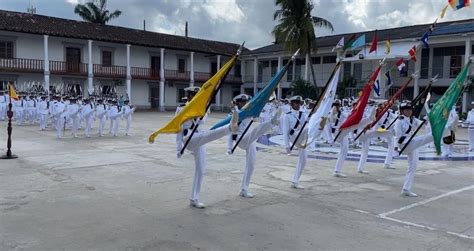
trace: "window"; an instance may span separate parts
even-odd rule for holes
[[[211,62],[211,74],[215,74],[217,71],[217,62]]]
[[[239,77],[241,77],[241,66],[240,64],[236,64],[234,67],[234,76]],[[240,90],[239,91],[240,93]]]
[[[13,58],[13,42],[11,41],[0,41],[0,58]]]
[[[429,49],[425,49],[427,48],[423,49],[422,48],[421,63],[420,78],[422,79],[426,79],[428,78],[429,68]]]
[[[323,64],[337,63],[336,62],[337,57],[335,56],[323,56]]]
[[[313,57],[311,58],[312,64],[321,64],[321,57]]]
[[[176,88],[178,89],[177,90],[176,103],[185,103],[185,100],[183,99],[185,96],[184,86],[180,86]]]
[[[354,63],[354,77],[357,81],[361,81],[362,79],[362,63]]]
[[[102,66],[104,66],[108,67],[112,66],[112,52],[110,51],[102,51]]]
[[[343,79],[346,80],[350,78],[351,76],[351,63],[349,62],[344,62],[343,65]]]
[[[178,58],[178,72],[180,73],[184,73],[185,71],[185,59],[180,58],[179,60]]]
[[[460,56],[451,56],[450,61],[450,78],[456,78],[456,77],[459,73],[461,71],[462,65],[462,57]]]
[[[278,62],[276,59],[275,61],[271,61],[271,76],[274,76],[276,74],[278,66]]]
[[[293,80],[293,62],[291,62],[289,66],[287,73],[286,71],[286,76],[287,76],[286,78],[287,82],[292,82]],[[286,65],[288,62],[288,60],[283,60],[283,65]]]

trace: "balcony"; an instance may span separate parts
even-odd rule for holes
[[[111,78],[126,78],[126,67],[124,66],[118,66],[114,65],[110,66],[105,66],[98,64],[93,64],[93,72],[94,76],[100,77]]]
[[[67,75],[74,75],[83,76],[87,75],[87,64],[83,63],[73,63],[61,61],[50,61],[49,64],[50,71],[52,74]]]
[[[43,60],[32,59],[16,58],[0,58],[0,69],[1,71],[12,72],[18,72],[35,73],[39,73],[44,71]]]
[[[43,60],[33,59],[11,58],[13,59],[0,58],[0,71],[9,72],[40,73],[44,73],[44,64]],[[88,72],[88,64],[84,63],[73,63],[62,61],[57,61],[49,60],[49,69],[51,74],[60,75],[87,76]],[[106,66],[99,64],[93,64],[93,71],[94,77],[105,78],[123,79],[126,78],[126,66],[120,66],[116,65]],[[132,79],[149,80],[160,80],[159,70],[145,67],[130,67]],[[188,71],[181,72],[177,70],[164,70],[165,79],[175,81],[190,81],[190,72]],[[206,72],[194,72],[194,79],[198,82],[205,82],[214,74]],[[231,74],[226,77],[226,82],[235,83],[241,83],[241,77]]]

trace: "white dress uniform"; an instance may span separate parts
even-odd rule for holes
[[[472,108],[468,113],[466,121],[467,121],[468,125],[469,151],[474,151],[474,108]]]
[[[109,112],[108,110],[108,116],[110,120],[111,118],[112,124],[111,133],[113,136],[117,136],[117,133],[119,125],[119,117],[123,114],[121,110],[120,112],[118,105],[112,105],[110,108]]]
[[[107,118],[107,115],[108,109],[106,104],[102,103],[103,104],[97,104],[96,109],[95,117],[99,120],[98,132],[100,137],[104,136],[103,135],[103,132]]]
[[[377,123],[371,129],[367,130],[365,134],[360,137],[362,144],[361,154],[357,169],[359,173],[369,173],[364,170],[368,155],[370,143],[370,140],[377,137],[385,138],[387,140],[387,144],[388,148],[387,155],[384,162],[384,167],[388,169],[392,169],[390,165],[393,159],[394,151],[394,135],[395,135],[394,131],[393,126],[387,130],[385,130],[393,119],[395,119],[391,113],[388,110]]]
[[[206,161],[205,156],[205,144],[223,137],[231,132],[232,124],[213,130],[203,131],[200,128],[204,122],[206,115],[203,120],[195,119],[190,120],[183,123],[181,130],[176,137],[176,149],[178,158],[182,156],[180,152],[195,127],[198,123],[200,125],[187,145],[186,150],[192,151],[194,153],[195,167],[195,172],[190,200],[192,206],[199,208],[204,208],[204,205],[200,201],[200,192],[204,170],[205,170]],[[184,105],[177,107],[177,114],[184,106]],[[235,131],[239,130],[235,127]]]
[[[55,122],[56,136],[57,138],[61,138],[63,134],[63,129],[65,121],[65,116],[66,109],[65,111],[66,106],[65,104],[59,101],[55,100],[52,105],[52,111],[51,115],[54,117],[56,124]]]
[[[348,138],[350,133],[353,133],[354,130],[347,128],[349,129],[343,129],[345,130],[350,130],[350,132],[342,132],[340,137],[336,140],[340,142],[340,150],[336,164],[333,174],[334,177],[346,177],[346,175],[341,172],[342,170],[343,164],[347,156],[349,148],[349,140]],[[357,126],[355,126],[351,127],[351,128],[355,127],[357,131],[361,130],[372,121],[374,120],[375,111],[374,107],[369,106],[364,110],[364,114],[363,117]]]
[[[40,122],[39,124],[40,130],[45,130],[47,126],[47,120],[49,112],[48,102],[46,99],[38,102],[38,110]]]
[[[91,129],[92,129],[92,125],[94,118],[94,108],[93,104],[89,102],[90,103],[86,103],[82,106],[81,115],[81,116],[85,122],[85,126],[84,131],[86,137],[90,137]]]
[[[122,107],[123,113],[123,114],[122,118],[126,121],[125,134],[127,136],[131,135],[130,134],[130,128],[132,120],[132,115],[134,112],[136,108],[131,108],[131,106],[127,104],[126,104]]]
[[[407,155],[408,162],[408,166],[407,173],[404,180],[404,184],[402,190],[402,194],[407,196],[416,197],[417,195],[411,191],[419,159],[419,152],[418,148],[424,145],[433,141],[431,133],[424,134],[426,135],[415,136],[409,144],[405,149],[403,153]],[[407,117],[401,114],[394,127],[395,131],[398,148],[401,150],[418,127],[422,122],[418,119],[413,117]]]
[[[0,121],[4,121],[6,118],[7,105],[9,101],[6,95],[2,93],[0,96]]]
[[[447,129],[454,132],[456,131],[457,123],[459,119],[459,117],[455,109],[455,107],[453,107],[449,114],[447,125],[450,125],[449,127],[447,126]],[[454,146],[454,142],[451,144],[444,144],[442,140],[442,153],[444,157],[449,157],[453,154]]]
[[[19,125],[23,125],[24,121],[24,115],[23,110],[24,112],[23,106],[24,108],[24,102],[23,98],[20,97],[18,100],[12,100],[13,105],[14,117],[15,121],[17,121]]]
[[[79,127],[80,115],[81,110],[80,109],[78,104],[74,103],[69,103],[71,104],[67,105],[67,119],[69,119],[71,121],[72,125],[71,129],[71,133],[73,137],[77,137],[77,132]]]
[[[248,190],[251,178],[254,170],[256,159],[256,140],[261,136],[271,130],[274,125],[278,125],[279,122],[280,112],[277,112],[270,120],[263,122],[251,129],[249,128],[244,136],[240,141],[238,147],[246,151],[246,163],[243,177],[240,189],[240,196],[248,198],[252,198],[253,196]],[[228,138],[227,153],[230,154],[232,153],[232,149],[234,145],[242,136],[242,134],[249,125],[252,120],[251,118],[246,118],[239,123],[239,129],[237,133],[230,134]],[[234,108],[238,113],[239,111],[238,107]],[[240,98],[239,94],[236,98]]]
[[[285,114],[285,118],[283,122],[283,131],[284,145],[288,154],[290,152],[290,148],[302,128],[303,125],[307,119],[307,115],[303,111],[291,109],[292,110]],[[299,138],[295,145],[298,149],[298,160],[296,168],[292,180],[292,187],[295,188],[304,188],[298,184],[302,173],[305,167],[307,160],[307,151],[305,147],[303,147],[307,139],[307,126],[301,133]]]

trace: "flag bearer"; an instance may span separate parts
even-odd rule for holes
[[[112,103],[108,112],[108,118],[111,119],[112,126],[111,128],[111,132],[110,132],[115,138],[117,135],[117,133],[119,125],[119,117],[123,115],[123,112],[121,111],[120,110],[116,99],[112,100]]]
[[[206,163],[205,162],[205,144],[223,137],[229,133],[238,131],[238,124],[237,126],[238,117],[237,112],[234,111],[230,125],[213,130],[203,131],[202,128],[198,127],[187,145],[186,149],[194,153],[195,167],[195,172],[191,196],[190,202],[190,206],[198,208],[204,208],[205,204],[201,203],[199,198],[203,175]],[[177,145],[177,157],[181,158],[181,150],[190,137],[195,126],[203,124],[203,120],[197,119],[191,119],[184,123],[183,123],[181,131],[177,135],[176,141]],[[199,90],[199,87],[187,87],[185,90],[189,102]],[[180,112],[184,107],[185,105],[177,107],[176,113]]]
[[[467,121],[468,125],[468,133],[469,147],[469,151],[474,151],[474,102],[472,102],[471,105],[471,109],[468,113],[466,121]]]
[[[450,125],[454,125],[449,128],[453,137],[452,138],[452,142],[448,143],[450,144],[443,143],[442,146],[442,152],[444,157],[451,157],[452,153],[453,155],[454,145],[454,141],[455,141],[454,137],[455,133],[456,125],[459,119],[459,117],[456,111],[456,107],[454,106],[453,106],[449,114],[449,116],[447,124]]]
[[[256,158],[256,140],[262,135],[271,130],[273,126],[277,126],[279,123],[281,113],[281,109],[278,109],[274,114],[267,111],[269,119],[261,123],[252,129],[248,129],[244,136],[240,141],[238,147],[246,151],[246,163],[240,191],[240,196],[247,198],[253,198],[253,195],[248,190],[252,174],[254,170]],[[241,138],[243,133],[250,124],[253,118],[246,118],[239,123],[239,128],[238,132],[229,135],[228,142],[227,153],[232,155],[232,149],[235,143]],[[247,94],[241,94],[233,98],[235,105],[235,111],[238,112],[245,106],[250,98]]]
[[[49,112],[49,101],[47,101],[47,96],[43,95],[38,103],[38,107],[39,119],[40,123],[39,123],[41,132],[42,131],[45,130],[47,126],[47,120]]]
[[[301,96],[295,96],[289,99],[290,103],[291,110],[285,114],[282,128],[283,130],[284,144],[287,153],[290,153],[290,149],[297,136],[302,129],[303,125],[307,119],[307,114],[300,110],[303,99]],[[304,189],[304,187],[298,183],[299,181],[307,160],[307,153],[305,144],[307,139],[307,127],[301,133],[299,138],[295,145],[298,149],[298,160],[295,172],[293,176],[292,181],[291,187],[297,189]]]
[[[71,130],[72,135],[75,139],[77,137],[77,133],[79,126],[80,118],[80,114],[81,110],[76,102],[76,98],[75,97],[71,97],[69,101],[70,102],[68,106],[67,104],[67,118],[71,121],[72,125]]]
[[[90,136],[92,125],[94,118],[94,107],[93,105],[88,98],[84,98],[83,100],[83,104],[81,112],[81,117],[85,122],[85,128],[84,130],[85,136],[89,138]]]
[[[55,122],[56,122],[55,126],[56,132],[56,136],[59,140],[63,135],[63,130],[65,122],[65,118],[66,106],[62,101],[61,103],[61,97],[57,95],[52,105],[52,111],[51,116],[54,117]]]
[[[125,133],[126,137],[130,135],[130,128],[132,120],[132,115],[134,112],[136,108],[132,106],[129,104],[129,100],[124,100],[124,104],[122,108],[123,112],[123,118],[126,122]]]
[[[100,138],[101,137],[104,136],[103,132],[105,125],[107,117],[108,108],[106,104],[105,105],[102,98],[98,98],[97,101],[98,103],[96,107],[96,112],[95,116],[99,121],[98,133]]]

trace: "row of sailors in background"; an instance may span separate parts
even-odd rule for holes
[[[84,125],[84,133],[86,137],[90,137],[92,133],[92,129],[94,121],[99,120],[98,131],[98,135],[102,137],[104,134],[106,120],[110,120],[109,133],[115,137],[118,133],[119,123],[120,119],[126,120],[125,133],[126,136],[130,135],[130,128],[132,120],[132,115],[136,108],[129,104],[129,100],[124,100],[123,104],[119,105],[116,99],[105,100],[101,98],[93,100],[86,98],[55,95],[50,97],[44,94],[38,95],[24,95],[20,93],[18,100],[12,100],[13,119],[19,125],[32,124],[30,125],[39,124],[39,129],[44,132],[50,124],[56,131],[56,137],[59,138],[63,137],[66,129],[71,129],[71,134],[74,138],[78,136],[78,130]],[[6,116],[7,106],[10,101],[8,95],[0,91],[0,121],[6,120]]]

